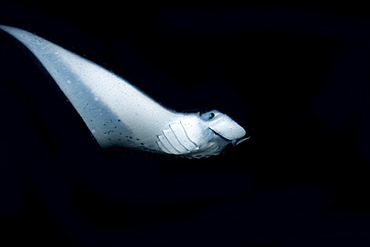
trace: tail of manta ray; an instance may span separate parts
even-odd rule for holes
[[[44,39],[24,30],[8,26],[0,25],[0,29],[10,34],[28,48],[38,59],[50,74],[77,111],[101,147],[120,146],[148,151],[178,155],[190,158],[200,158],[219,154],[229,142],[236,145],[249,138],[244,138],[245,130],[228,116],[215,110],[202,114],[197,113],[191,114],[185,114],[172,111],[165,108],[121,78],[108,71],[102,67]]]

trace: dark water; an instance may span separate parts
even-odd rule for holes
[[[216,109],[229,115],[248,130],[251,139],[236,147],[229,147],[220,156],[197,160],[191,160],[130,150],[112,148],[105,150],[100,149],[78,115],[50,77],[28,51],[4,33],[0,33],[0,77],[1,125],[0,152],[0,205],[1,239],[5,244],[37,243],[41,246],[334,246],[369,246],[370,217],[369,188],[370,135],[369,60],[370,16],[365,7],[348,5],[326,6],[312,3],[262,2],[239,5],[174,4],[154,3],[146,5],[129,4],[124,8],[116,3],[89,5],[89,10],[72,2],[55,3],[1,1],[0,6],[0,23],[26,29],[100,64],[123,77],[168,108],[186,112]]]

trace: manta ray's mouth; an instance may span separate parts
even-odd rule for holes
[[[238,145],[243,142],[251,138],[251,136],[250,136],[243,138],[243,137],[235,139],[229,139],[222,135],[223,134],[218,133],[215,131],[211,129],[210,130],[217,136],[218,136],[223,139],[229,142],[235,146]]]

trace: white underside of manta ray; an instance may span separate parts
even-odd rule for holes
[[[228,116],[215,110],[202,114],[197,113],[189,114],[179,113],[165,108],[121,78],[98,65],[61,47],[31,33],[14,27],[0,25],[0,29],[4,30],[25,45],[38,59],[50,74],[77,111],[101,147],[120,146],[148,151],[178,155],[191,158],[207,157],[219,154],[229,143],[237,144],[249,138],[242,139],[246,133],[244,129]]]

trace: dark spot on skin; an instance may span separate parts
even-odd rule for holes
[[[118,122],[121,122],[120,118],[119,120],[118,118]]]
[[[137,138],[136,140],[138,141],[141,140]]]
[[[117,128],[117,126],[114,127]]]
[[[140,144],[143,145],[145,144],[141,142]]]

